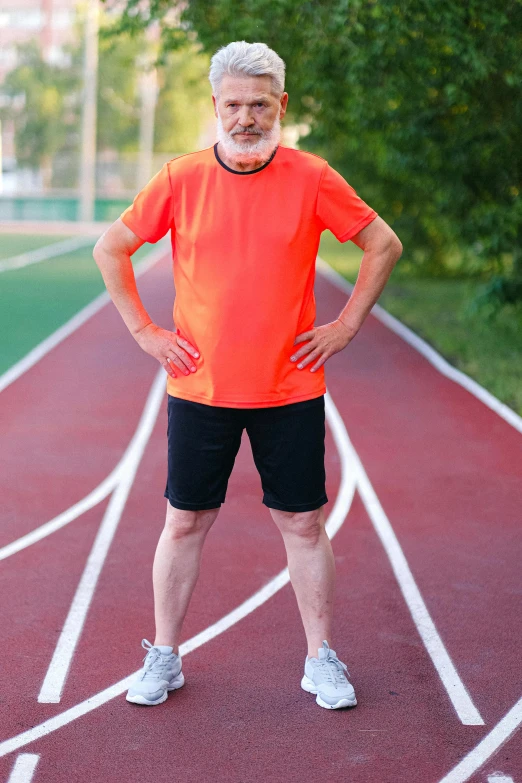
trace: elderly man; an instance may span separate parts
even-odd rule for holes
[[[128,691],[127,701],[148,705],[159,704],[184,683],[179,646],[182,625],[198,575],[202,546],[223,502],[244,427],[249,438],[266,505],[283,538],[291,580],[308,643],[301,688],[316,695],[318,705],[330,709],[357,705],[348,670],[333,650],[332,611],[335,571],[332,549],[325,526],[325,362],[351,342],[382,291],[403,248],[395,233],[324,158],[280,144],[280,122],[286,111],[289,95],[284,91],[285,63],[266,44],[237,41],[219,49],[212,58],[209,76],[217,125],[217,142],[210,147],[168,161],[99,240],[93,252],[111,298],[139,346],[161,364],[167,372],[168,451],[166,520],[152,564],[156,631],[154,645],[143,638],[144,664]],[[341,243],[351,240],[364,250],[358,281],[347,305],[334,321],[315,327],[315,263],[321,232],[329,228]],[[174,332],[152,322],[137,293],[130,257],[145,242],[156,242],[170,230],[176,293],[173,312]]]

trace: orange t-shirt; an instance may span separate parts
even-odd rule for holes
[[[313,361],[300,371],[289,357],[305,343],[294,346],[295,336],[313,328],[316,314],[314,293],[315,263],[322,230],[329,229],[341,243],[350,239],[377,216],[340,174],[318,155],[279,145],[271,159],[253,172],[237,172],[224,165],[216,145],[169,160],[137,195],[120,217],[139,238],[154,244],[171,229],[175,294],[173,317],[176,333],[187,339],[200,353],[196,372],[174,378],[167,374],[167,391],[169,395],[215,406],[249,408],[284,405],[321,396],[326,390],[323,365],[312,374]]]

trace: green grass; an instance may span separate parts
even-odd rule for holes
[[[469,306],[477,290],[478,282],[470,279],[449,280],[408,276],[401,271],[401,259],[396,266],[379,300],[379,304],[409,327],[431,345],[453,365],[470,376],[522,416],[522,314],[511,308],[504,309],[494,321],[488,321],[482,314],[470,312]],[[319,255],[353,284],[356,279],[363,252],[352,243],[341,244],[329,232],[323,232]]]
[[[378,302],[427,341],[453,365],[467,374],[520,414],[522,414],[522,316],[508,308],[492,322],[467,310],[478,286],[474,280],[450,280],[415,278],[401,272],[401,258]],[[0,357],[0,374],[7,369],[105,289],[101,275],[88,246],[71,253],[30,266],[0,274],[0,334],[4,335]],[[319,253],[325,260],[351,282],[355,282],[363,253],[352,243],[340,244],[330,232],[323,232]],[[0,257],[5,258],[58,241],[64,237],[2,235]],[[133,264],[139,261],[154,248],[146,243],[133,256]]]
[[[0,259],[5,259],[55,243],[70,238],[67,236],[45,236],[17,234],[0,234]]]
[[[91,254],[97,238],[93,238],[91,245],[66,254],[15,270],[0,273],[0,334],[2,334],[0,356],[0,373],[4,372],[102,292],[106,290],[100,271]],[[146,242],[132,257],[134,265],[155,248]],[[34,241],[31,249],[48,244],[49,237],[41,237],[40,242]],[[14,240],[10,247],[17,248],[21,246]],[[10,255],[25,251],[16,249]],[[7,235],[9,241],[15,235]],[[2,245],[6,236],[2,234]],[[35,236],[26,239],[36,240]]]

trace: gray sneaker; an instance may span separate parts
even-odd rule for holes
[[[133,703],[144,705],[158,705],[167,699],[169,691],[182,687],[185,681],[181,668],[181,657],[172,652],[172,647],[153,646],[148,640],[143,639],[141,643],[143,648],[148,650],[144,659],[144,665],[129,688],[126,696],[126,700]]]
[[[345,674],[350,675],[345,664],[338,659],[334,650],[330,649],[326,639],[318,650],[318,658],[305,658],[305,673],[301,681],[301,686],[305,691],[316,694],[316,703],[322,707],[329,709],[354,706],[357,704],[354,689],[348,680]]]

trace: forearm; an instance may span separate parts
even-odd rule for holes
[[[355,335],[361,327],[364,321],[381,294],[390,276],[392,271],[402,252],[402,246],[392,243],[383,249],[367,249],[363,255],[359,272],[353,291],[345,307],[339,315],[339,320]]]
[[[152,322],[142,302],[137,289],[133,268],[130,256],[126,251],[110,252],[99,248],[93,256],[101,273],[107,290],[113,302],[129,330],[134,337],[146,326]]]

